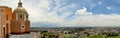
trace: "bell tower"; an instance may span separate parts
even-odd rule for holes
[[[11,26],[11,33],[14,34],[25,33],[29,33],[30,31],[30,22],[28,16],[29,16],[26,10],[22,5],[22,4],[21,0],[19,0],[18,7],[13,11],[12,18],[13,18],[11,22],[12,23]]]

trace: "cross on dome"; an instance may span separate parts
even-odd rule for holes
[[[21,0],[19,0],[18,7],[22,7],[22,3]]]

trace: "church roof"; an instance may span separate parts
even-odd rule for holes
[[[19,1],[18,6],[13,12],[14,13],[20,13],[27,14],[28,16],[28,14],[25,8],[23,6],[22,8],[22,3],[23,2]]]
[[[13,12],[14,13],[21,13],[28,14],[25,8],[21,7],[17,7]]]

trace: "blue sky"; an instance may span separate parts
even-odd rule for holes
[[[43,27],[44,25],[49,23],[49,25],[57,26],[62,27],[69,26],[67,27],[86,26],[120,26],[120,10],[119,12],[120,8],[119,9],[120,5],[120,0],[22,0],[23,6],[28,12],[31,23],[31,24],[34,23],[38,23],[42,25]],[[17,4],[19,0],[0,0],[0,5],[8,6],[12,8],[13,8],[13,11],[17,6]],[[41,26],[39,25],[31,25],[34,26]]]

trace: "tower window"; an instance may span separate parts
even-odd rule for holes
[[[6,20],[8,20],[8,15],[6,15]]]
[[[22,15],[20,15],[20,18],[22,18]]]
[[[5,10],[1,9],[0,8],[0,12],[3,12]]]
[[[25,17],[28,18],[28,16]]]
[[[23,29],[26,27],[23,25],[20,27]]]

